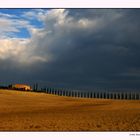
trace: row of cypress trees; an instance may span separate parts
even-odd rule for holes
[[[48,94],[52,94],[60,96],[78,97],[81,98],[94,98],[109,99],[125,99],[134,100],[138,100],[140,99],[140,95],[139,92],[115,92],[111,91],[113,92],[103,91],[85,91],[75,90],[65,89],[49,88],[45,88],[44,87],[43,92],[46,92]]]

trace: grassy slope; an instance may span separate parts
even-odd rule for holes
[[[0,130],[20,130],[18,131],[25,130],[34,130],[57,131],[136,131],[140,131],[140,101],[126,101],[122,100],[88,99],[83,99],[67,97],[63,97],[52,95],[45,94],[41,93],[36,93],[16,91],[4,90],[0,90]]]

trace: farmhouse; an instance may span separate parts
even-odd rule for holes
[[[31,90],[31,87],[29,85],[23,84],[14,84],[16,85],[12,85],[12,89],[22,90],[29,91]]]

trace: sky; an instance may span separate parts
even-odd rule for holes
[[[23,83],[32,84],[37,83],[41,86],[48,87],[56,87],[80,89],[107,88],[111,88],[116,89],[120,88],[133,89],[140,89],[140,13],[140,9],[0,9],[0,85],[4,84]]]

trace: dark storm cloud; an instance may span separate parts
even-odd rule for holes
[[[18,71],[17,77],[22,78],[26,81],[39,82],[45,85],[54,86],[66,87],[83,88],[92,88],[96,87],[109,88],[139,88],[140,80],[140,38],[139,40],[140,32],[140,10],[138,9],[67,9],[60,11],[54,10],[50,10],[43,18],[44,28],[38,32],[31,38],[30,45],[34,47],[32,55],[37,55],[41,57],[45,58],[49,61],[36,62],[29,66],[21,65],[16,68],[9,69],[13,63],[6,62],[9,66],[4,70],[1,69],[1,75],[4,75],[8,79],[9,75],[5,73],[12,73],[16,74],[15,71]],[[42,36],[36,36],[39,32]],[[16,62],[13,64],[16,65]]]

